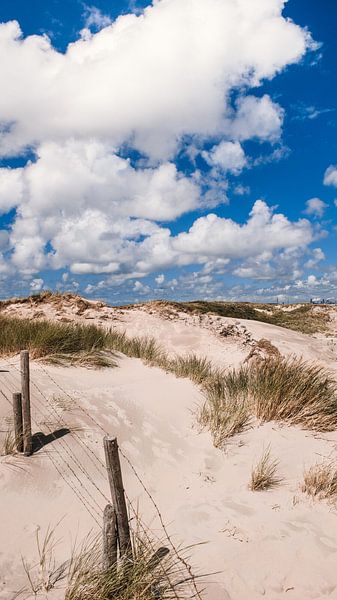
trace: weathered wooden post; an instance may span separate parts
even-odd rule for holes
[[[32,453],[32,439],[31,422],[30,399],[30,386],[29,363],[29,352],[25,350],[20,352],[21,368],[21,376],[22,398],[23,431],[23,450],[25,456],[30,456]]]
[[[166,547],[160,547],[152,556],[148,562],[147,567],[150,570],[154,570],[167,555],[169,554],[170,550]]]
[[[22,397],[21,393],[13,393],[13,404],[14,426],[15,440],[16,448],[18,452],[23,452],[23,428],[22,405]]]
[[[127,557],[132,560],[132,549],[128,517],[124,492],[121,468],[120,464],[117,439],[112,437],[104,436],[104,446],[107,470],[113,504],[116,514],[118,539],[120,554],[121,557]]]
[[[103,555],[102,566],[103,570],[107,570],[118,564],[117,563],[117,525],[116,512],[112,505],[108,504],[105,508],[103,516]]]

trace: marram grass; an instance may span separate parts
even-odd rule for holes
[[[210,430],[216,446],[221,447],[228,438],[245,430],[254,418],[264,421],[278,421],[316,431],[327,432],[337,428],[337,382],[326,369],[295,357],[285,358],[279,355],[245,364],[238,368],[225,371],[215,368],[207,358],[199,357],[192,353],[184,356],[170,357],[153,337],[130,337],[113,329],[104,330],[94,325],[86,325],[14,318],[0,315],[0,356],[12,355],[23,349],[28,349],[33,357],[59,363],[97,367],[114,366],[115,353],[119,352],[129,357],[139,358],[147,364],[161,368],[178,376],[188,378],[200,386],[206,399],[198,414],[199,423]]]
[[[252,469],[249,487],[252,491],[264,491],[276,487],[282,482],[282,478],[277,474],[278,468],[278,463],[277,459],[272,458],[270,448],[269,446],[267,449],[263,451],[262,455],[258,461]]]
[[[304,475],[304,479],[302,487],[302,491],[306,493],[310,496],[319,500],[326,499],[336,503],[337,497],[337,464],[325,462],[326,463],[316,464],[305,471]]]

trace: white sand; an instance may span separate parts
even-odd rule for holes
[[[193,549],[193,563],[197,572],[220,572],[206,580],[206,598],[210,600],[248,600],[289,598],[293,600],[337,598],[337,516],[335,508],[323,502],[311,502],[301,491],[304,468],[324,458],[336,458],[337,433],[316,436],[308,432],[271,423],[254,427],[231,441],[225,452],[214,449],[209,432],[200,433],[195,427],[193,409],[203,401],[200,392],[193,384],[144,365],[138,360],[121,358],[118,368],[100,371],[32,365],[32,386],[34,429],[46,432],[69,425],[82,428],[47,445],[31,458],[2,458],[0,465],[1,514],[0,527],[0,600],[12,600],[14,592],[27,584],[20,557],[21,553],[32,566],[36,558],[36,529],[43,534],[49,525],[53,527],[62,519],[56,530],[56,538],[60,541],[54,550],[58,564],[68,558],[74,538],[81,540],[90,530],[98,531],[101,511],[110,495],[104,469],[94,456],[103,462],[102,430],[117,436],[122,449],[127,454],[156,501],[176,543],[190,544],[208,542]],[[240,323],[241,335],[223,337],[186,320],[166,320],[138,309],[119,315],[114,324],[132,334],[153,334],[174,353],[193,351],[209,356],[217,364],[234,365],[245,359],[251,347],[243,328],[255,339],[268,338],[284,353],[296,353],[334,367],[336,349],[327,338],[307,336],[261,323],[246,321]],[[268,492],[253,493],[248,489],[251,467],[269,443],[274,457],[279,460],[279,471],[285,480],[280,487]],[[159,537],[161,530],[155,509],[127,464],[123,461],[125,488],[134,506],[138,505],[143,519]],[[7,396],[19,386],[17,359],[11,359],[9,367],[7,361],[0,361],[0,368],[10,372],[0,372],[0,388]],[[0,398],[2,424],[11,411],[6,399]],[[64,596],[60,589],[40,596],[59,600]],[[236,324],[239,320],[223,319],[222,324]],[[50,315],[54,308],[43,307]],[[41,389],[46,399],[36,389],[35,384]]]

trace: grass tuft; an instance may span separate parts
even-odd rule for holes
[[[302,491],[312,497],[319,499],[327,499],[335,502],[337,498],[337,468],[335,464],[331,463],[323,463],[314,465],[304,472],[304,480],[302,488]]]
[[[150,564],[154,553],[154,547],[150,540],[145,541],[138,539],[134,551],[134,560],[128,564],[120,565],[117,570],[115,566],[103,571],[101,564],[101,551],[100,544],[95,544],[88,548],[83,548],[81,552],[72,558],[69,571],[67,590],[65,596],[65,600],[154,600],[158,598],[165,600],[173,598],[185,599],[194,597],[195,593],[179,559],[169,554],[157,565]]]
[[[315,431],[324,432],[331,431],[337,428],[337,383],[327,371],[321,367],[307,363],[300,359],[277,357],[252,362],[241,367],[224,373],[216,373],[205,381],[203,385],[206,400],[198,415],[199,424],[210,429],[216,446],[222,446],[228,437],[244,430],[249,424],[251,418],[255,417],[265,422],[277,421]]]
[[[107,569],[102,565],[102,543],[100,537],[87,537],[79,548],[73,548],[70,559],[58,565],[55,558],[55,549],[60,540],[55,539],[55,528],[48,528],[43,538],[36,534],[37,548],[37,561],[29,565],[23,558],[23,565],[29,584],[29,588],[35,597],[43,597],[53,590],[59,590],[57,597],[61,597],[61,589],[64,600],[154,600],[159,597],[161,600],[202,598],[195,583],[196,578],[188,567],[184,557],[153,542],[149,534],[145,529],[141,535],[137,516],[136,528],[132,533],[133,561],[118,558],[117,564]]]
[[[278,461],[271,457],[270,446],[263,453],[256,465],[252,469],[249,487],[252,491],[264,491],[276,487],[282,482],[282,478],[277,475]]]
[[[263,421],[270,421],[274,420],[300,426],[304,428],[321,432],[334,430],[337,426],[337,384],[328,371],[321,367],[294,357],[288,358],[278,358],[265,360],[248,368],[247,373],[249,391],[253,401],[253,409],[255,416]]]
[[[210,377],[212,376],[212,364],[206,357],[199,357],[192,353],[185,356],[178,356],[172,360],[168,360],[164,365],[168,371],[173,372],[177,377],[188,378],[197,384],[201,384]]]
[[[12,429],[8,429],[5,433],[5,434],[0,444],[0,456],[4,456],[15,455],[16,453],[16,442],[14,433]]]

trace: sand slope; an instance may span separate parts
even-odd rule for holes
[[[202,400],[201,392],[191,383],[143,365],[139,360],[120,357],[118,368],[97,371],[32,364],[32,390],[34,429],[46,433],[67,426],[74,431],[43,447],[32,458],[2,458],[0,464],[0,499],[3,517],[0,521],[0,599],[8,600],[27,583],[21,564],[20,553],[32,564],[36,559],[35,535],[38,528],[43,535],[49,525],[54,526],[62,519],[56,530],[56,538],[60,540],[55,549],[57,563],[66,560],[75,537],[80,540],[90,531],[98,531],[101,512],[110,494],[104,469],[102,440],[105,431],[117,436],[122,449],[129,458],[158,505],[174,541],[189,544],[208,543],[194,548],[193,563],[197,572],[220,572],[206,580],[206,598],[211,600],[304,599],[337,598],[337,516],[335,508],[324,503],[312,502],[300,491],[304,468],[324,458],[336,458],[337,433],[320,435],[271,423],[263,425],[257,423],[247,432],[233,439],[224,451],[216,450],[207,431],[200,433],[195,426],[194,409]],[[211,357],[217,364],[236,365],[247,356],[253,339],[268,338],[284,353],[294,353],[334,366],[335,348],[327,339],[314,338],[261,323],[223,319],[220,326],[235,325],[239,333],[227,337],[184,319],[166,320],[139,309],[114,316],[113,325],[127,329],[129,334],[152,333],[173,352],[196,351]],[[248,488],[251,467],[268,443],[279,462],[279,470],[284,479],[280,488],[267,492],[253,493]],[[134,506],[138,505],[143,518],[157,536],[163,535],[154,506],[123,458],[125,487]],[[8,398],[19,386],[18,359],[0,362],[0,389]],[[0,416],[4,427],[10,414],[10,406],[2,394],[0,401]],[[64,595],[61,589],[49,592],[47,598],[61,599]]]

